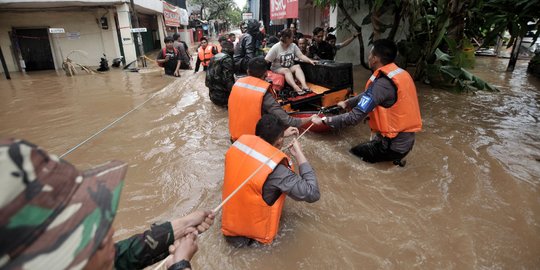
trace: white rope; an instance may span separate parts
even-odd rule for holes
[[[173,83],[171,84],[159,91],[155,93],[149,98],[139,105],[126,113],[109,124],[88,138],[66,152],[59,157],[62,158],[66,156],[77,149],[78,148],[98,135],[114,125],[121,120],[134,111],[140,108],[155,97],[160,93],[169,88],[169,86],[174,85],[176,85]]]
[[[224,205],[226,203],[246,184],[254,177],[259,170],[265,166],[268,162],[272,160],[274,156],[280,152],[282,150],[277,150],[262,164],[241,184],[224,200],[215,208],[214,207],[213,213],[216,214]],[[174,256],[171,254],[164,259],[155,267],[154,266],[153,270],[158,270],[163,267],[169,257]],[[311,125],[300,134],[297,138],[297,140],[301,138],[314,124],[315,123],[311,123]],[[292,146],[292,142],[291,144],[284,148],[284,149],[288,149]]]

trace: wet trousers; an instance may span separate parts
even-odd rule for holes
[[[399,161],[407,155],[409,151],[405,153],[401,153],[394,151],[390,149],[390,143],[389,139],[384,138],[383,140],[374,140],[360,144],[352,148],[351,148],[350,152],[355,155],[367,162],[372,163],[387,161]]]

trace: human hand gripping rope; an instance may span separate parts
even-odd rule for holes
[[[271,161],[281,150],[277,150],[263,163],[248,177],[226,198],[216,207],[214,208],[212,212],[214,215],[217,214],[228,201],[246,184],[265,166],[267,165],[267,163]],[[152,269],[156,270],[161,269],[163,266],[172,255],[171,253],[169,256],[168,256],[160,262],[157,266]],[[296,139],[299,140],[314,124],[315,123],[311,123],[311,125],[302,132]],[[293,143],[290,143],[290,144],[283,148],[283,150],[288,149],[293,146]],[[322,111],[321,109],[318,114]]]

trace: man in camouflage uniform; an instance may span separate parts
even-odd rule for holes
[[[190,269],[189,261],[197,249],[196,238],[197,233],[204,232],[213,222],[214,215],[209,211],[198,211],[184,217],[160,224],[154,224],[148,231],[117,243],[112,240],[114,231],[111,225],[117,208],[127,165],[119,161],[111,161],[82,173],[69,163],[45,152],[41,148],[24,141],[0,138],[0,269],[114,269],[140,269],[164,259],[169,253],[169,247],[173,254],[166,262],[168,269]]]

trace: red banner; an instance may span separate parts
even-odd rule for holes
[[[168,4],[167,2],[163,2],[163,14],[166,26],[177,27],[181,26],[180,25],[180,12],[179,8],[173,5]]]
[[[271,20],[291,18],[298,18],[298,0],[269,0],[270,2],[270,18]]]

